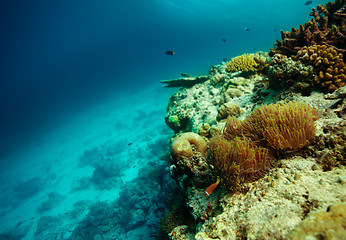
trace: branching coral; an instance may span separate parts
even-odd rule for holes
[[[344,86],[346,83],[346,66],[343,60],[343,54],[339,52],[337,48],[331,46],[323,45],[312,45],[314,46],[304,47],[297,52],[296,59],[301,61],[314,67],[316,73],[315,80],[317,84],[326,89],[333,91],[340,87]]]
[[[286,152],[291,151],[295,151],[309,144],[312,139],[315,135],[316,130],[314,121],[318,118],[319,113],[308,105],[304,103],[291,102],[284,104],[273,104],[261,106],[253,111],[243,122],[239,123],[235,119],[229,118],[224,131],[224,135],[228,140],[238,135],[243,135],[251,139],[262,146],[271,148],[276,151],[281,151]]]
[[[191,132],[187,132],[189,133],[184,133],[180,135],[174,139],[172,145],[171,150],[173,158],[177,161],[182,157],[191,157],[193,154],[193,150],[192,146],[194,146],[196,150],[204,155],[205,155],[207,148],[207,144],[205,140],[199,135],[195,133]]]
[[[255,180],[261,177],[271,168],[274,159],[269,150],[255,145],[252,141],[244,137],[237,137],[230,141],[227,140],[220,135],[212,138],[209,144],[210,148],[210,158],[213,164],[218,170],[223,184],[232,190],[239,190],[243,183]]]
[[[238,71],[249,72],[256,71],[256,68],[258,65],[255,60],[253,55],[251,54],[244,54],[242,55],[234,58],[229,62],[228,63],[226,69],[226,71],[230,72],[234,71]]]
[[[302,47],[318,44],[325,44],[332,45],[340,49],[344,49],[346,44],[345,39],[346,30],[345,25],[345,19],[346,13],[344,0],[336,0],[335,3],[329,2],[324,6],[318,4],[317,11],[314,7],[309,15],[314,17],[308,22],[303,25],[300,25],[299,29],[292,28],[292,32],[288,32],[281,31],[281,35],[282,41],[278,40],[275,45],[271,50],[269,54],[271,56],[277,53],[283,54],[289,56],[295,55]]]

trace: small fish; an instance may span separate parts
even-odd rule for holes
[[[174,55],[176,53],[173,51],[168,50],[164,53],[167,55]]]
[[[131,142],[127,144],[129,145],[127,146],[130,146],[134,143]]]
[[[307,6],[311,4],[312,4],[313,1],[308,1],[303,4]]]
[[[207,188],[205,191],[205,196],[209,197],[213,192],[218,185],[220,181],[219,178],[216,182],[208,187]]]
[[[221,39],[223,40],[221,41],[226,42],[226,39],[224,38]]]
[[[244,28],[245,31],[249,31],[250,29],[247,27]]]

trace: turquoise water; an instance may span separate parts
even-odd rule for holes
[[[77,1],[62,1],[52,2],[40,0],[33,3],[26,1],[9,1],[1,4],[1,36],[0,139],[1,186],[0,205],[0,237],[7,239],[96,239],[100,237],[112,239],[154,239],[160,218],[168,211],[170,196],[178,190],[168,174],[169,160],[169,138],[174,134],[164,123],[165,109],[170,96],[176,90],[160,88],[160,80],[179,77],[182,72],[192,75],[206,75],[211,65],[244,53],[268,50],[280,36],[280,30],[289,30],[309,20],[311,8],[328,1],[315,1],[309,6],[304,5],[305,1],[253,1],[199,0]],[[167,49],[176,52],[173,56],[165,55]]]

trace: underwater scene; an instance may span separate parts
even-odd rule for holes
[[[93,1],[89,0],[33,1],[1,1],[1,28],[0,148],[0,240],[175,240],[346,239],[346,0],[325,1],[321,0],[246,1],[226,0],[181,0]]]

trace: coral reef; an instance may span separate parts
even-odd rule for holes
[[[345,38],[346,31],[345,24],[345,15],[346,13],[344,0],[337,0],[334,2],[328,2],[325,6],[319,5],[317,7],[317,11],[314,7],[309,15],[314,17],[308,22],[300,26],[299,30],[293,27],[291,32],[287,32],[281,31],[281,35],[282,41],[278,40],[269,53],[270,56],[274,56],[274,54],[279,53],[288,56],[294,56],[302,47],[320,44],[325,44],[334,46],[340,49],[344,49],[346,45]]]
[[[220,85],[222,85],[228,77],[226,74],[215,73],[217,74],[213,75],[212,74],[211,81],[211,85],[215,86]]]
[[[212,164],[218,169],[218,174],[222,180],[222,184],[228,187],[232,191],[241,189],[243,183],[252,181],[264,175],[270,169],[274,159],[269,150],[255,145],[252,141],[244,137],[238,137],[230,141],[227,140],[220,136],[213,137],[209,143],[210,149],[210,156]]]
[[[208,123],[204,123],[199,130],[199,135],[206,137],[210,137],[210,133],[211,135],[210,131],[211,127]]]
[[[212,175],[211,172],[211,168],[207,162],[206,158],[207,148],[207,144],[205,140],[198,134],[191,132],[181,134],[174,139],[171,148],[171,153],[173,161],[173,165],[171,167],[170,172],[173,178],[175,178],[177,182],[181,182],[182,186],[186,187],[189,186],[203,186],[208,182]],[[190,179],[186,179],[188,175]]]
[[[172,230],[169,235],[170,239],[220,239],[285,239],[311,213],[325,209],[332,204],[346,201],[344,186],[346,176],[345,165],[345,150],[346,88],[335,78],[332,82],[338,89],[332,94],[324,94],[313,90],[321,89],[325,92],[334,90],[330,83],[326,83],[325,75],[330,72],[334,77],[345,73],[343,66],[344,48],[326,42],[312,43],[305,45],[291,45],[299,47],[291,51],[285,51],[284,47],[270,58],[264,53],[250,54],[255,63],[250,71],[233,68],[244,73],[230,71],[230,63],[223,62],[210,68],[208,81],[178,91],[171,98],[167,108],[166,122],[175,132],[195,132],[202,135],[208,146],[207,154],[201,154],[192,144],[192,151],[178,160],[172,155],[173,164],[170,169],[171,175],[183,191],[186,200],[184,208],[193,218],[193,224],[186,221]],[[340,3],[327,4],[329,22],[336,22],[339,29],[341,18]],[[205,191],[211,186],[215,187],[220,178],[220,182],[211,195],[205,196]],[[171,115],[180,126],[170,126],[168,122]],[[316,55],[322,59],[319,65],[315,60]],[[320,78],[321,71],[324,78]],[[325,13],[318,12],[321,16]]]
[[[240,112],[240,108],[237,104],[228,102],[221,105],[218,110],[217,120],[220,120],[225,119],[229,116],[235,116],[235,117],[239,116]]]
[[[242,95],[242,91],[236,88],[227,88],[227,90],[222,93],[220,97],[220,102],[219,104],[221,105],[230,101],[231,101],[231,99],[239,97]]]
[[[251,72],[256,71],[256,67],[259,65],[256,62],[254,57],[253,54],[243,54],[243,55],[233,58],[227,65],[226,71],[230,72],[235,71]]]
[[[252,184],[248,192],[239,194],[225,195],[220,199],[219,203],[223,208],[223,212],[214,217],[210,217],[202,226],[198,226],[195,239],[202,239],[206,240],[219,239],[287,239],[287,236],[299,225],[306,214],[312,213],[318,210],[325,210],[330,205],[336,203],[345,202],[346,196],[343,182],[338,181],[338,178],[345,178],[346,174],[345,169],[334,169],[333,171],[323,172],[320,169],[314,170],[315,159],[298,157],[282,159],[279,167],[272,169],[265,177],[260,179]]]
[[[270,86],[276,89],[287,89],[289,88],[296,92],[301,92],[306,93],[307,96],[313,88],[314,84],[313,77],[314,73],[314,68],[310,65],[306,66],[301,63],[281,54],[275,54],[273,57],[268,71],[268,75]]]
[[[337,203],[339,204],[334,204],[328,207],[327,211],[321,211],[310,214],[307,218],[294,229],[293,233],[288,236],[288,239],[296,240],[313,239],[346,239],[346,203]]]
[[[296,59],[313,66],[316,72],[315,80],[316,84],[329,91],[333,91],[340,87],[344,86],[346,83],[346,66],[343,60],[343,56],[337,48],[331,46],[323,45],[311,45],[313,46],[306,47],[306,46],[299,50],[296,56]]]
[[[183,132],[197,132],[201,125],[205,123],[212,124],[216,121],[217,110],[217,106],[209,104],[209,101],[214,98],[218,101],[217,97],[219,90],[211,86],[208,80],[204,85],[198,84],[188,89],[185,88],[179,91],[171,97],[167,108],[167,112],[165,116],[165,121],[168,126],[176,133]],[[168,120],[172,116],[177,116],[179,124],[173,124]]]
[[[172,145],[171,150],[173,158],[175,161],[179,161],[182,157],[188,157],[186,158],[192,157],[193,153],[193,147],[199,152],[203,155],[206,155],[207,145],[206,141],[198,134],[191,132],[187,132],[189,133],[185,133],[181,134],[174,139]]]

